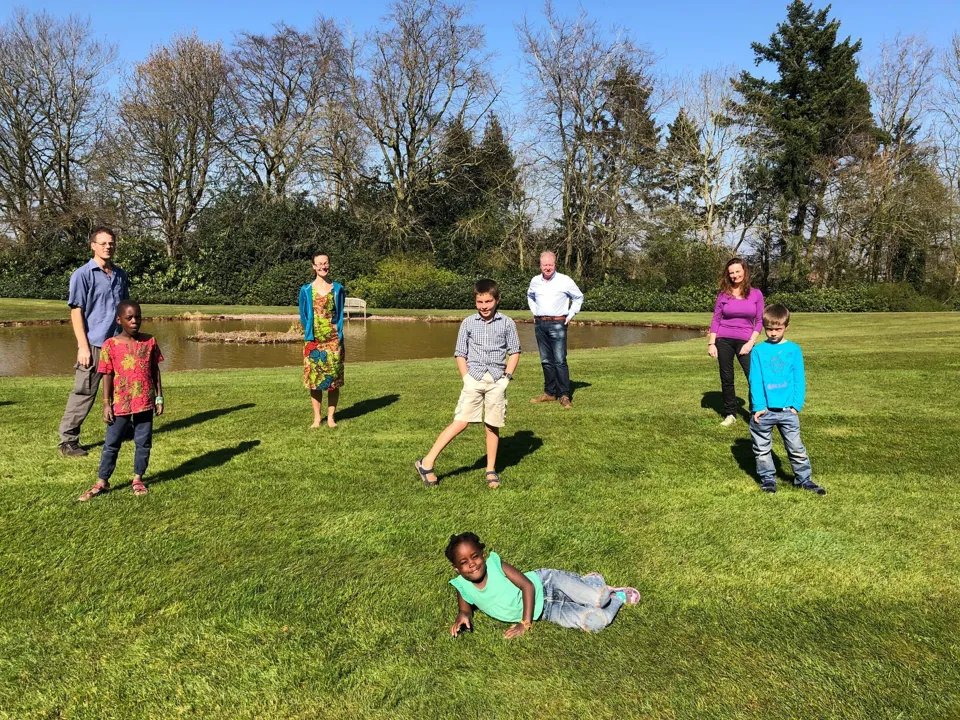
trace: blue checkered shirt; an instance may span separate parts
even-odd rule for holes
[[[520,353],[521,349],[515,322],[509,317],[496,312],[490,322],[485,322],[478,313],[464,319],[459,330],[454,356],[466,358],[468,372],[475,380],[481,380],[487,371],[496,382],[504,375],[507,355]]]

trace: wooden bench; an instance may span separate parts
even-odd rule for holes
[[[344,309],[344,315],[348,320],[352,314],[357,313],[366,319],[366,311],[367,305],[365,300],[358,298],[347,297],[345,300]]]

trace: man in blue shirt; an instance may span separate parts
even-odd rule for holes
[[[129,299],[128,275],[112,262],[116,247],[115,233],[107,227],[97,226],[89,235],[93,258],[73,273],[70,279],[68,301],[72,326],[78,347],[75,379],[59,429],[60,442],[59,451],[62,456],[79,457],[89,454],[79,444],[80,428],[95,402],[102,375],[96,372],[101,347],[106,339],[117,334],[116,307],[123,300]]]
[[[762,320],[767,340],[754,346],[751,352],[749,383],[752,414],[750,425],[757,470],[763,491],[773,493],[777,490],[775,466],[772,457],[772,438],[774,426],[779,429],[794,475],[794,485],[820,495],[825,494],[825,489],[813,482],[809,457],[800,437],[799,413],[804,405],[806,385],[802,352],[797,344],[784,339],[790,316],[789,310],[782,305],[776,304],[764,309]]]

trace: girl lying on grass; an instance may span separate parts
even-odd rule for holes
[[[495,551],[485,558],[485,546],[475,534],[467,532],[451,536],[445,554],[458,575],[449,582],[455,587],[460,612],[449,631],[456,638],[464,629],[472,630],[473,606],[497,620],[514,624],[505,633],[506,638],[518,637],[530,629],[534,620],[544,619],[564,627],[579,628],[589,632],[598,632],[610,624],[623,604],[637,604],[640,593],[633,587],[609,587],[597,572],[583,576],[561,570],[543,569],[522,573],[501,559]]]

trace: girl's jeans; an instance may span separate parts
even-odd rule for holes
[[[132,425],[135,445],[134,470],[135,475],[141,476],[146,473],[152,446],[152,432],[154,409],[131,415],[116,415],[113,423],[107,426],[106,435],[98,472],[98,478],[103,480],[108,481],[114,472],[119,451],[128,430]]]
[[[799,416],[787,409],[769,410],[759,417],[759,421],[750,420],[750,429],[756,461],[757,473],[762,483],[776,482],[776,471],[772,456],[773,427],[777,427],[781,435],[788,458],[795,476],[794,483],[798,485],[811,480],[812,469],[808,454],[800,438]]]
[[[613,594],[601,576],[583,577],[575,573],[552,569],[536,569],[544,588],[544,604],[541,618],[567,628],[579,628],[589,632],[597,632],[611,624],[624,601]]]

